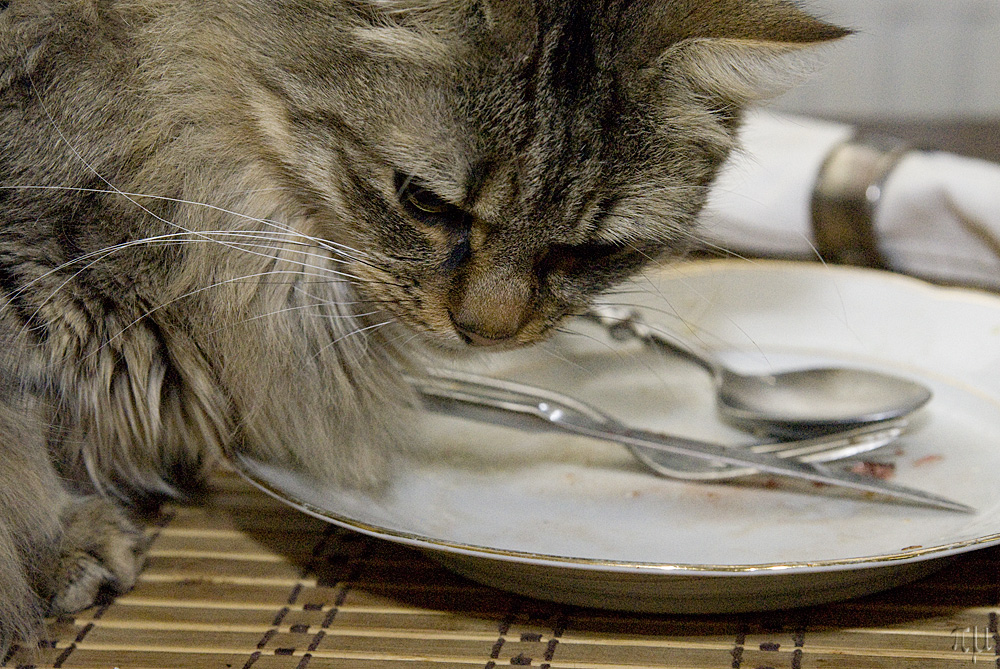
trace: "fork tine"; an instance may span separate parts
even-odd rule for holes
[[[829,463],[855,456],[875,450],[893,442],[904,432],[907,422],[901,418],[883,424],[878,424],[791,442],[774,442],[752,445],[746,448],[752,452],[769,454],[782,458],[793,458],[806,463]],[[678,466],[675,477],[702,481],[733,479],[758,473],[755,469],[720,463],[716,464],[691,459],[690,467],[686,461],[682,469],[677,461],[671,463]],[[661,458],[657,466],[664,467],[666,462]]]
[[[843,431],[834,432],[811,438],[758,444],[749,447],[753,452],[774,454],[783,457],[796,457],[805,462],[823,462],[840,459],[879,448],[897,439],[904,431],[908,423],[905,419],[897,419],[880,423],[872,424]]]

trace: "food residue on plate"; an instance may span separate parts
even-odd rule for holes
[[[880,480],[886,480],[895,475],[895,464],[871,461],[863,461],[853,464],[849,469],[849,471],[856,474],[870,476]]]

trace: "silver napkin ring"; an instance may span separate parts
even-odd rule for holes
[[[875,216],[885,183],[897,163],[912,148],[893,138],[868,136],[853,138],[835,147],[826,158],[819,172],[812,195],[811,208],[813,234],[817,252],[826,262],[882,268],[887,266],[879,249],[875,226]]]

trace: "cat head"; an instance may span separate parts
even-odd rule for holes
[[[299,20],[274,20],[275,29],[258,48],[273,66],[258,76],[266,84],[252,97],[254,119],[273,157],[310,198],[310,233],[363,251],[350,268],[363,298],[443,346],[513,346],[539,341],[567,315],[579,312],[592,298],[659,257],[684,253],[694,240],[693,223],[716,171],[734,145],[741,108],[783,89],[810,46],[843,36],[846,31],[814,19],[781,0],[353,0],[335,5],[274,3],[274,12],[294,12]]]

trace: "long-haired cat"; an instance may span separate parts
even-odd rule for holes
[[[803,48],[844,34],[781,0],[9,0],[0,4],[0,647],[29,638],[42,615],[79,609],[132,585],[141,566],[142,536],[122,505],[182,491],[232,448],[293,464],[353,485],[376,486],[387,474],[410,396],[398,373],[415,351],[505,348],[539,341],[593,297],[662,255],[684,252],[711,179],[734,145],[742,106],[775,91]]]

